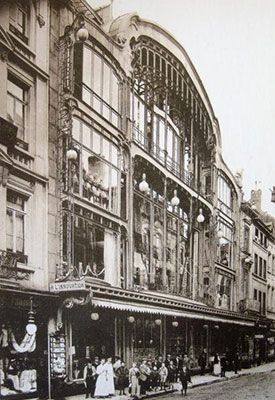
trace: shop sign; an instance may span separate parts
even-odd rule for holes
[[[86,288],[85,281],[83,280],[79,280],[75,281],[71,281],[59,282],[51,283],[50,286],[50,292],[61,292],[74,291],[85,290]]]
[[[264,335],[262,334],[255,334],[255,339],[263,339],[264,337]]]
[[[51,373],[51,377],[62,377],[66,375],[66,348],[65,335],[61,334],[54,334],[50,335],[50,361]]]

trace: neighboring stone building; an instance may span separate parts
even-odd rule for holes
[[[25,359],[41,372],[38,365],[48,355],[49,376],[53,382],[66,375],[69,382],[82,383],[84,362],[90,357],[121,356],[129,365],[132,360],[189,353],[192,368],[198,367],[198,357],[203,347],[209,354],[239,351],[243,361],[250,363],[263,355],[273,355],[272,322],[274,314],[274,238],[267,220],[261,219],[250,203],[244,203],[240,175],[234,176],[223,160],[219,125],[204,87],[188,55],[175,38],[157,24],[144,20],[134,13],[113,19],[110,5],[95,11],[85,0],[41,0],[34,2],[4,2],[1,6],[0,46],[3,51],[0,63],[2,78],[0,88],[2,95],[0,129],[0,186],[1,222],[0,243],[1,254],[0,285],[5,297],[1,298],[0,321],[4,326],[1,338],[13,343],[9,327],[23,331],[27,322],[31,295],[36,314],[37,334],[28,335],[37,340],[36,352],[29,346]],[[24,370],[20,351],[15,355],[20,373]],[[29,313],[29,330],[34,331],[33,315]],[[5,369],[11,361],[8,355],[3,360]],[[258,270],[254,271],[256,252],[258,257]],[[81,386],[69,385],[77,391]],[[259,242],[254,241],[258,231]]]
[[[44,1],[0,1],[0,8],[0,182],[0,321],[1,325],[0,338],[0,384],[1,398],[10,395],[13,399],[18,392],[33,393],[36,389],[36,377],[34,372],[31,380],[26,378],[31,368],[37,367],[40,361],[47,365],[47,328],[52,297],[49,292],[48,255],[48,129],[48,49],[49,27],[48,3]],[[19,373],[10,373],[11,379],[5,385],[8,371],[12,370]],[[32,311],[36,313],[34,323]]]

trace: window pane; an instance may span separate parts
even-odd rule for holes
[[[103,66],[103,98],[109,105],[110,103],[110,68],[104,61]]]
[[[7,116],[13,120],[15,120],[14,115],[14,98],[9,94],[8,93],[7,100]]]
[[[110,160],[110,144],[108,140],[107,142],[107,140],[103,138],[103,140],[102,155],[105,159]]]
[[[24,90],[19,86],[12,82],[13,81],[8,80],[8,92],[12,94],[15,97],[20,100],[24,101]]]
[[[94,92],[101,96],[101,90],[102,72],[102,68],[101,70],[102,63],[101,59],[95,52],[93,55],[94,62],[93,69],[93,88]]]
[[[89,127],[85,124],[82,124],[82,141],[83,145],[90,149],[91,147],[91,131]]]
[[[97,132],[93,131],[93,145],[92,149],[95,153],[100,154],[101,152],[100,140],[100,136]]]
[[[101,105],[102,105],[100,100],[99,100],[97,96],[94,95],[93,98],[93,107],[95,110],[96,111],[99,113],[101,113]]]
[[[173,160],[173,132],[171,128],[169,127],[168,126],[167,137],[167,150],[168,156],[172,158]]]
[[[87,86],[91,88],[91,75],[92,59],[92,55],[91,50],[86,47],[84,47],[83,64],[83,81]]]
[[[22,214],[18,214],[17,212],[16,219],[16,251],[21,252],[19,253],[24,253],[24,217]]]
[[[78,119],[74,118],[73,121],[73,130],[72,135],[73,133],[73,137],[76,141],[80,142],[80,121]]]
[[[91,103],[91,95],[90,91],[89,91],[83,87],[82,91],[82,95],[83,101],[90,105]]]
[[[24,106],[21,102],[17,101],[15,101],[15,114],[14,118],[16,123],[17,124],[21,126],[25,125],[24,124]]]
[[[118,152],[117,148],[113,145],[111,145],[111,163],[116,166],[118,166]]]
[[[112,107],[117,111],[118,111],[119,103],[119,83],[117,78],[113,71],[112,74],[112,89],[111,87],[112,93]]]
[[[116,213],[117,212],[118,196],[118,172],[114,169],[112,169],[111,172],[111,210]]]
[[[12,250],[13,252],[13,223],[12,212],[11,210],[7,210],[6,225],[6,246],[8,250]]]
[[[110,110],[109,106],[108,106],[103,103],[103,117],[107,119],[108,120],[110,120]]]

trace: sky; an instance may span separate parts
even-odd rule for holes
[[[249,199],[251,189],[260,188],[263,194],[262,205],[263,210],[275,215],[275,203],[271,203],[271,194],[270,190],[275,183],[275,19],[275,0],[113,0],[114,17],[130,12],[136,11],[140,17],[156,22],[170,32],[187,51],[202,81],[211,101],[215,114],[219,121],[222,139],[223,157],[233,173],[243,170],[243,187],[245,199]],[[103,5],[109,0],[97,1]]]

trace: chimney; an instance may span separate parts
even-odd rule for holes
[[[261,189],[251,190],[251,195],[250,202],[252,206],[255,205],[258,212],[261,212],[261,201],[262,193]]]

